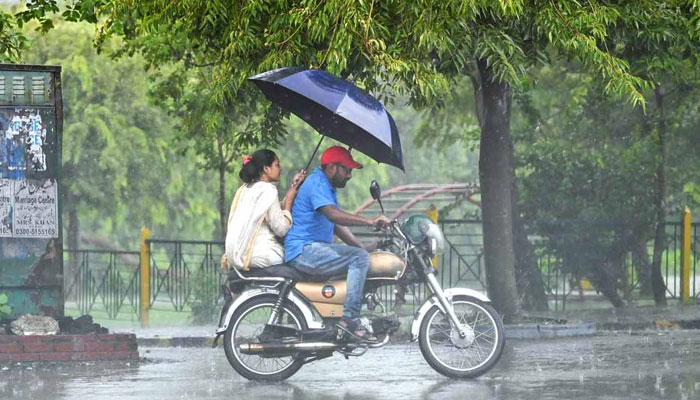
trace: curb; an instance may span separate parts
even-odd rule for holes
[[[684,329],[693,329],[700,330],[700,319],[688,320],[659,320],[640,322],[608,322],[598,323],[590,322],[575,324],[525,324],[505,325],[506,339],[529,340],[537,340],[581,336],[588,336],[607,331],[658,331]],[[161,337],[149,338],[137,337],[138,346],[151,347],[212,347],[215,337],[216,336]],[[410,328],[403,330],[392,338],[392,343],[405,343],[409,341]],[[218,345],[221,345],[221,337]]]
[[[546,325],[537,324],[533,325],[529,324],[505,325],[506,339],[550,339],[564,337],[580,336],[593,335],[597,333],[597,327],[595,323],[584,323],[580,324]]]
[[[598,323],[597,325],[599,330],[606,331],[619,331],[630,330],[634,331],[657,330],[676,330],[680,329],[691,330],[696,330],[700,329],[700,319],[680,320],[674,320],[658,319],[653,321],[639,322],[614,322]]]
[[[139,346],[152,347],[212,347],[215,337],[182,337],[160,338],[137,338],[137,342]],[[221,337],[219,341],[221,344]]]
[[[586,323],[582,324],[552,325],[505,325],[506,339],[529,339],[531,340],[578,336],[593,335],[598,332],[595,323]],[[200,337],[177,337],[137,338],[138,345],[146,347],[212,347],[215,338],[214,336]],[[404,343],[409,341],[410,335],[406,333],[397,335],[392,338],[392,343]]]

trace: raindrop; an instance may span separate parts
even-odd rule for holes
[[[683,400],[687,400],[688,399],[688,395],[683,389],[683,385],[684,384],[680,383],[678,385],[678,390],[681,395],[681,399]]]

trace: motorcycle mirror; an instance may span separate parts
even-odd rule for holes
[[[384,213],[384,209],[380,197],[381,199],[381,189],[377,181],[373,180],[370,185],[370,193],[373,199],[377,201],[379,203],[382,213],[383,215]]]
[[[370,193],[373,199],[378,200],[381,196],[381,189],[377,181],[373,180],[371,183],[370,188]]]

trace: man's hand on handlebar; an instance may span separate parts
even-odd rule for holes
[[[379,215],[379,216],[373,219],[372,220],[372,226],[379,230],[384,230],[388,229],[391,223],[390,219],[383,215]]]

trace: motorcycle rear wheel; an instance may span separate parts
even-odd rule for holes
[[[241,306],[233,315],[224,336],[224,347],[227,358],[232,367],[241,375],[249,380],[264,381],[281,381],[287,379],[298,371],[303,364],[303,360],[299,359],[295,355],[284,357],[264,357],[257,355],[242,354],[239,350],[239,345],[247,343],[259,343],[257,337],[264,329],[277,298],[273,296],[266,296],[252,299]],[[296,307],[290,304],[286,304],[282,307],[279,324],[299,330],[306,330],[307,326],[302,314]]]
[[[459,295],[452,298],[454,310],[461,323],[468,325],[473,329],[475,337],[472,343],[468,343],[459,337],[457,330],[453,328],[448,316],[441,311],[437,305],[431,308],[425,316],[421,324],[419,338],[419,345],[424,358],[433,369],[446,376],[459,379],[466,379],[478,377],[492,368],[501,356],[505,342],[505,333],[501,319],[495,309],[490,305],[470,296]]]

